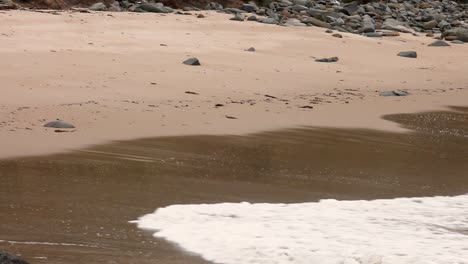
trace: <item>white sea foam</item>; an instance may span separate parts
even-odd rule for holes
[[[271,264],[275,263],[282,264],[404,264],[468,264],[468,195],[451,197],[403,198],[384,200],[354,201],[323,200],[319,202],[292,204],[266,204],[232,203],[192,205],[175,205],[162,208],[135,221],[141,229],[155,230],[154,235],[176,243],[189,252],[197,253],[207,260],[225,264]]]

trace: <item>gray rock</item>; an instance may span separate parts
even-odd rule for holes
[[[403,52],[399,52],[397,55],[401,57],[412,58],[417,58],[417,52],[415,51],[401,51]]]
[[[254,52],[257,50],[253,47],[251,47],[247,49],[244,50],[250,52]]]
[[[464,44],[464,42],[460,40],[454,40],[452,41],[451,42],[451,43],[456,44]]]
[[[186,60],[182,63],[184,64],[192,66],[199,66],[201,65],[200,61],[196,58],[190,58]]]
[[[297,19],[291,18],[287,20],[286,23],[283,24],[286,26],[299,26],[303,27],[308,26]]]
[[[268,24],[278,24],[278,21],[276,19],[268,17],[269,18],[262,18],[258,20],[258,22]]]
[[[117,12],[118,12],[122,11],[120,5],[120,3],[116,1],[114,2],[109,6],[108,11]]]
[[[293,4],[298,5],[306,6],[310,3],[309,2],[308,0],[293,0],[293,2],[292,0]]]
[[[457,40],[463,41],[464,42],[468,42],[468,30],[467,28],[463,28],[459,27],[461,28],[453,28],[446,31],[442,34],[442,37],[453,36],[455,36]]]
[[[291,7],[291,10],[298,12],[305,11],[307,11],[309,8],[305,6],[299,5],[295,5]]]
[[[233,16],[235,17],[230,18],[230,20],[237,21],[243,21],[245,20],[245,16],[241,14],[238,13]]]
[[[406,23],[399,21],[393,18],[386,18],[381,28],[384,29],[401,32],[408,33],[412,33],[414,32],[410,29],[408,27]]]
[[[232,14],[244,13],[244,11],[236,8],[226,8],[222,10],[227,13]]]
[[[429,46],[441,47],[444,46],[451,46],[448,43],[442,40],[438,40],[428,45]]]
[[[277,21],[279,21],[280,17],[279,19],[279,15],[272,10],[270,10],[270,9],[266,11],[267,16],[270,18],[272,18],[276,20]]]
[[[370,33],[366,33],[365,35],[366,37],[379,38],[383,36],[383,34],[381,33],[376,32],[372,32]]]
[[[281,7],[282,6],[292,6],[293,4],[294,3],[288,0],[280,0]]]
[[[435,20],[431,20],[431,21],[423,23],[422,27],[426,30],[430,30],[437,26],[438,24],[439,23]]]
[[[370,16],[366,15],[363,17],[362,26],[360,32],[368,33],[369,32],[375,32],[375,26],[374,21]]]
[[[256,16],[254,15],[250,16],[246,19],[249,21],[257,21],[258,20]]]
[[[344,6],[342,10],[345,14],[352,16],[353,15],[357,15],[361,7],[356,3],[352,3]]]
[[[25,261],[20,259],[17,257],[5,252],[1,251],[0,252],[0,264],[27,264],[29,263]]]
[[[205,10],[219,10],[217,11],[223,10],[224,6],[216,2],[211,2],[205,6]]]
[[[332,57],[328,58],[322,58],[314,60],[317,62],[325,62],[327,63],[336,62],[340,59],[337,57]]]
[[[173,11],[171,8],[163,6],[162,4],[158,3],[144,3],[140,5],[139,8],[143,10],[143,11],[155,13],[172,13]]]
[[[75,128],[75,126],[73,125],[57,119],[56,121],[52,121],[45,124],[44,127],[53,128],[59,128],[66,129]]]
[[[108,8],[107,7],[104,3],[100,2],[96,3],[90,6],[89,9],[93,11],[104,11]]]
[[[450,23],[446,22],[448,21],[443,20],[442,21],[438,23],[438,28],[443,32],[447,30],[451,29],[451,27]]]
[[[248,4],[243,4],[241,9],[247,12],[251,13],[255,13],[258,9],[257,5],[254,3],[250,3]]]
[[[309,17],[303,20],[304,23],[311,24],[318,27],[328,28],[331,29],[332,27],[329,23],[322,21],[313,17]]]
[[[405,91],[399,90],[386,90],[388,91],[383,91],[378,94],[381,96],[405,96],[409,95],[409,93]]]

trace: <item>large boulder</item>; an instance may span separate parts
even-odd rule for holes
[[[359,31],[362,32],[366,33],[371,32],[375,32],[375,26],[374,21],[369,15],[365,15],[363,18],[362,22],[362,26]]]

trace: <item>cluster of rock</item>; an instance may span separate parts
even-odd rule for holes
[[[266,2],[266,6],[259,6],[253,1],[243,4],[240,8],[223,7],[220,3],[213,2],[208,4],[204,9],[233,14],[231,20],[240,21],[257,21],[263,23],[290,26],[316,26],[343,32],[363,34],[370,37],[397,36],[400,32],[416,34],[418,32],[426,33],[430,36],[434,34],[440,34],[448,40],[457,40],[468,42],[468,26],[466,22],[468,15],[468,3],[464,0],[459,2],[447,0],[412,0],[408,1],[398,0],[364,1],[369,3],[362,4],[358,1],[347,3],[336,0],[271,0]],[[97,3],[91,6],[90,10],[101,11],[124,11],[167,13],[176,12],[172,8],[165,6],[161,3],[130,0],[119,0],[108,5],[101,3]],[[185,7],[184,12],[200,9]]]
[[[246,3],[239,9],[228,8],[224,9],[218,4],[214,3],[208,5],[207,9],[213,9],[228,13],[234,13],[233,20],[253,20],[264,23],[291,26],[316,26],[343,32],[364,34],[370,37],[397,36],[398,32],[411,33],[424,32],[430,35],[439,33],[448,40],[460,40],[468,43],[468,25],[466,21],[468,17],[468,1],[459,2],[444,0],[411,0],[369,1],[365,4],[361,4],[357,1],[349,3],[343,3],[339,1],[321,0],[276,0],[271,2],[265,7],[259,7],[253,2]]]

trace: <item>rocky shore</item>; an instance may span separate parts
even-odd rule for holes
[[[231,7],[225,7],[221,4],[216,2],[210,2],[203,8],[198,8],[188,3],[182,9],[178,10],[166,5],[162,2],[154,1],[118,0],[111,2],[97,2],[86,8],[76,8],[79,12],[98,11],[106,11],[119,12],[123,11],[136,12],[171,13],[182,15],[195,15],[199,18],[204,18],[204,14],[191,14],[195,11],[213,10],[234,15],[230,20],[239,21],[256,21],[262,23],[286,26],[314,26],[344,32],[363,34],[369,37],[392,37],[397,36],[401,33],[420,34],[425,34],[429,37],[444,38],[450,41],[468,42],[468,25],[466,21],[468,17],[468,1],[430,0],[421,0],[405,1],[401,0],[379,1],[366,1],[308,0],[298,0],[262,1],[261,5],[253,1],[237,4],[237,8]],[[0,9],[12,9],[21,8],[21,5],[11,0],[0,0]]]

